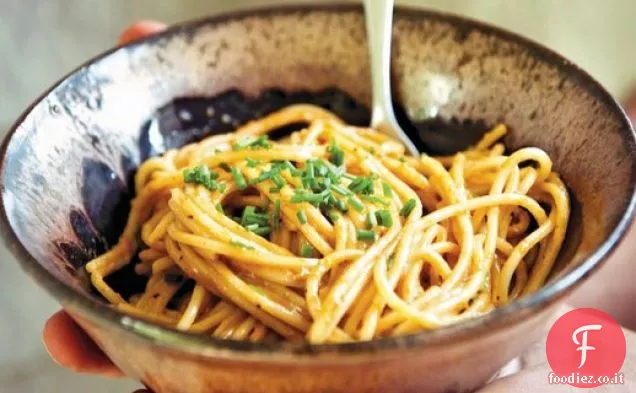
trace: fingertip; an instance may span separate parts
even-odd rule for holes
[[[44,328],[43,335],[44,347],[52,359],[59,365],[77,372],[82,372],[99,374],[105,376],[119,377],[123,375],[121,371],[108,359],[94,342],[90,338],[75,322],[65,311],[59,311],[52,316],[46,323]]]
[[[118,41],[120,45],[126,44],[146,37],[160,32],[166,29],[168,25],[155,21],[140,21],[133,24],[126,28],[121,34]]]

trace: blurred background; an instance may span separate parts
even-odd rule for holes
[[[221,0],[0,0],[0,126],[0,131],[4,132],[27,105],[52,83],[85,60],[112,46],[120,31],[133,21],[140,19],[156,19],[171,23],[234,9],[304,1]],[[589,72],[618,97],[627,96],[636,77],[636,51],[633,44],[636,37],[636,1],[629,0],[398,0],[399,4],[434,8],[468,16],[506,28],[527,36],[556,50]],[[49,359],[42,345],[41,332],[44,321],[58,306],[23,274],[4,249],[0,249],[0,276],[5,300],[0,305],[0,393],[51,392],[84,393],[128,393],[139,386],[134,382],[105,380],[89,376],[80,376],[61,369]]]

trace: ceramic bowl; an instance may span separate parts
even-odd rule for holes
[[[353,124],[366,124],[369,119],[370,84],[364,23],[360,6],[302,6],[251,11],[207,18],[179,25],[162,34],[105,53],[72,72],[29,107],[6,136],[1,152],[1,225],[3,238],[23,269],[58,300],[118,366],[159,393],[240,392],[466,392],[478,387],[543,334],[545,325],[560,302],[600,266],[621,238],[633,216],[636,172],[636,147],[632,126],[615,100],[585,72],[551,51],[514,34],[464,18],[429,11],[398,8],[395,14],[393,68],[395,104],[411,137],[427,152],[442,152],[448,139],[459,147],[477,138],[486,127],[502,121],[511,127],[506,147],[537,146],[546,150],[571,189],[574,213],[557,271],[542,290],[480,318],[449,327],[396,338],[337,345],[314,345],[287,342],[260,344],[225,341],[173,331],[122,314],[108,307],[90,288],[82,265],[116,242],[129,208],[132,175],[142,159],[212,133],[226,131],[291,102],[312,102],[331,109]],[[126,269],[111,278],[114,286],[134,286]]]

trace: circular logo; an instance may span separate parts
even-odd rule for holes
[[[560,317],[551,328],[547,338],[546,353],[549,364],[555,376],[562,382],[572,386],[589,388],[598,386],[608,383],[616,377],[624,362],[626,355],[626,342],[624,334],[619,324],[608,314],[596,309],[588,308],[574,309]]]

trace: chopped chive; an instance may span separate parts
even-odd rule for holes
[[[320,190],[319,184],[316,178],[308,178],[308,184],[310,188],[314,191],[319,192]]]
[[[363,204],[355,197],[349,197],[348,200],[349,205],[353,207],[356,211],[361,212],[364,208]]]
[[[273,173],[269,171],[265,171],[261,173],[260,172],[259,176],[255,178],[250,181],[250,184],[253,185],[257,184],[269,179],[273,176]]]
[[[245,138],[235,143],[231,146],[236,150],[241,149],[246,147],[254,140],[249,138]]]
[[[276,174],[274,175],[273,175],[271,179],[273,183],[277,186],[275,187],[281,188],[286,185],[286,182],[280,175]]]
[[[357,177],[353,175],[347,173],[343,173],[343,175],[342,176],[349,180],[353,181],[353,180],[357,179]]]
[[[203,185],[207,186],[205,187],[212,191],[216,191],[218,188],[218,184],[216,180],[209,179],[209,181],[208,181]]]
[[[335,167],[332,165],[326,162],[325,167],[326,167],[328,171],[327,176],[328,177],[336,184],[340,182],[340,178],[343,176],[345,169],[344,167]]]
[[[249,217],[255,213],[255,207],[253,206],[248,206],[244,208],[243,213],[241,217],[241,225],[245,226],[245,225],[249,224],[248,219],[249,221]]]
[[[348,211],[348,208],[346,204],[343,200],[337,200],[335,205],[337,209],[344,213]]]
[[[230,171],[231,173],[231,168],[227,163],[223,162],[224,163],[220,163],[219,166],[221,168],[225,171],[229,173]]]
[[[353,179],[349,185],[349,189],[353,191],[355,191],[362,185],[365,180],[365,178],[363,177],[358,177],[354,179]]]
[[[370,195],[361,195],[361,198],[364,200],[375,203],[380,204],[384,206],[388,206],[389,202],[383,199],[376,196]]]
[[[314,250],[314,248],[308,244],[304,242],[301,245],[300,253],[302,258],[311,258],[313,254]]]
[[[296,177],[300,176],[301,172],[301,171],[296,168],[290,161],[285,161],[284,164],[285,167],[289,170],[291,175],[294,177]]]
[[[357,230],[356,232],[357,238],[358,240],[363,241],[375,241],[376,235],[376,233],[370,230]]]
[[[268,226],[264,226],[266,227],[258,227],[255,229],[250,231],[260,236],[265,236],[271,233],[271,228]]]
[[[376,178],[373,176],[366,177],[357,177],[350,183],[348,188],[352,191],[359,194],[373,194],[373,180]]]
[[[315,177],[314,166],[314,164],[312,160],[308,160],[306,164],[305,175],[306,177],[311,179]]]
[[[313,204],[319,204],[324,201],[328,194],[328,189],[318,194],[309,192],[298,192],[289,200],[293,203],[297,203],[306,202]]]
[[[248,224],[256,223],[262,226],[263,226],[269,223],[271,218],[269,214],[265,214],[255,213],[257,214],[253,214],[249,215],[248,220]]]
[[[333,222],[331,223],[335,223],[339,218],[340,217],[339,214],[332,210],[330,210],[327,214],[328,218]]]
[[[247,185],[245,178],[241,172],[239,171],[237,167],[232,167],[231,169],[231,173],[236,183],[238,188],[241,190],[246,189]]]
[[[245,138],[233,144],[232,146],[234,150],[238,150],[243,149],[248,147],[253,149],[260,148],[267,148],[265,149],[271,148],[272,145],[269,142],[267,136],[260,136],[254,139],[252,138]]]
[[[379,210],[375,212],[375,214],[376,218],[379,225],[389,228],[393,225],[393,220],[390,211],[386,210]]]
[[[330,194],[326,199],[326,205],[329,206],[334,206],[336,205],[338,200],[336,199],[334,195]]]
[[[281,190],[281,188],[277,187],[271,187],[269,190],[270,193],[279,193]]]
[[[250,225],[246,225],[245,228],[249,231],[253,231],[259,228],[259,225],[257,224],[248,224]]]
[[[187,168],[182,171],[183,179],[184,177],[184,182],[189,183],[194,182],[194,177],[193,173],[194,173],[193,169],[189,169]]]
[[[333,184],[329,186],[331,187],[330,188],[337,193],[343,196],[347,196],[351,194],[351,191],[339,185]]]
[[[332,144],[328,147],[327,151],[331,154],[330,160],[334,165],[338,166],[338,167],[343,165],[344,161],[344,154],[343,150],[338,147],[335,143],[335,141],[332,141]]]
[[[292,197],[290,200],[290,202],[295,203],[299,203],[307,201],[308,195],[307,197],[307,193],[296,192]]]
[[[405,217],[409,215],[416,205],[416,203],[415,199],[409,199],[403,206],[400,212],[401,216]]]
[[[272,227],[274,230],[278,230],[280,223],[281,202],[280,199],[277,199],[274,205],[274,208],[272,216]]]
[[[367,229],[371,229],[372,228],[378,224],[376,217],[376,216],[373,212],[369,212],[367,215],[366,223],[367,227]]]
[[[328,171],[327,167],[323,165],[318,166],[316,169],[316,174],[321,177],[325,177],[327,175]]]
[[[388,198],[391,197],[392,197],[392,190],[389,184],[388,183],[383,181],[382,183],[382,187],[384,196]]]
[[[299,221],[301,224],[305,224],[307,223],[307,219],[306,215],[304,211],[301,210],[297,212],[297,217]]]
[[[200,184],[212,191],[216,191],[218,188],[218,184],[216,180],[214,180],[218,178],[218,174],[212,171],[205,165],[202,164],[194,168],[188,169],[183,169],[183,174],[184,182],[196,184]]]
[[[222,203],[217,203],[215,207],[216,207],[216,210],[223,214],[224,214],[224,210],[222,205],[220,204]]]
[[[224,192],[225,192],[227,185],[224,183],[219,183],[219,191],[223,193]]]
[[[247,166],[251,168],[255,168],[260,162],[249,157],[246,158],[247,164]]]

